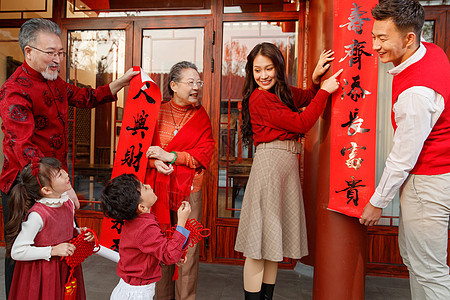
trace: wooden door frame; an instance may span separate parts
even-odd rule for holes
[[[202,105],[210,115],[211,111],[212,71],[212,50],[213,22],[211,15],[205,15],[203,16],[182,16],[174,18],[173,16],[169,17],[153,17],[134,21],[133,59],[133,65],[141,65],[141,57],[142,41],[140,37],[142,35],[142,31],[148,29],[179,29],[200,28],[204,28],[203,63],[203,80],[205,83],[202,94]]]
[[[104,20],[100,19],[90,19],[87,23],[85,19],[61,19],[61,39],[63,47],[67,50],[69,46],[68,41],[68,33],[72,31],[83,30],[89,31],[102,30],[125,30],[125,42],[127,45],[127,41],[132,41],[132,33],[133,22],[125,19],[105,18]],[[69,82],[68,73],[68,69],[70,69],[68,57],[66,57],[65,63],[61,68],[60,75],[65,81]],[[132,51],[125,51],[125,65],[124,69],[127,70],[131,67]],[[75,142],[72,146],[72,174],[69,176],[73,177],[75,168]],[[72,120],[73,124],[73,130],[75,130],[75,118]],[[125,87],[125,95],[128,91],[128,87]],[[115,143],[115,140],[111,142],[112,147]],[[113,126],[116,126],[115,120],[113,120]],[[115,103],[110,104],[115,107]]]
[[[212,95],[213,87],[213,66],[214,68],[213,57],[214,39],[213,19],[211,15],[198,16],[162,17],[157,17],[149,19],[135,21],[134,26],[133,57],[133,65],[141,65],[142,36],[143,30],[162,29],[179,29],[200,28],[204,28],[203,61],[202,79],[205,83],[203,87],[202,96],[202,105],[210,117],[213,125],[215,120],[211,117],[211,111],[214,106]],[[202,186],[202,223],[204,227],[211,228],[210,220],[208,217],[208,210],[210,195],[211,184],[207,184],[206,181],[210,182],[207,178],[212,174],[208,171],[204,177],[205,179]],[[200,250],[200,259],[203,261],[210,261],[209,256],[208,247],[209,243],[205,243],[205,241],[201,241],[199,246]]]
[[[311,74],[312,70],[305,70],[306,44],[304,43],[306,36],[305,3],[301,2],[300,11],[278,12],[223,14],[223,1],[213,0],[211,4],[211,15],[181,16],[134,17],[120,18],[76,19],[61,19],[63,45],[67,45],[68,32],[75,30],[95,30],[126,29],[126,36],[127,50],[125,60],[126,70],[133,65],[141,65],[141,53],[142,43],[140,36],[143,29],[196,28],[204,27],[203,80],[211,83],[205,85],[203,92],[203,106],[208,113],[212,122],[213,136],[216,141],[215,149],[210,166],[206,172],[202,190],[203,201],[202,220],[203,225],[211,229],[211,237],[201,246],[202,260],[209,262],[232,264],[243,264],[242,257],[235,252],[228,253],[230,258],[216,258],[217,247],[221,247],[226,239],[226,244],[234,244],[234,235],[237,230],[239,219],[218,218],[217,214],[218,180],[218,163],[221,86],[221,78],[223,43],[223,22],[270,21],[295,21],[299,23],[298,46],[299,54],[297,68],[297,85],[302,88],[311,82],[306,74]],[[226,236],[218,236],[218,229],[227,229]],[[66,78],[66,65],[61,70],[61,77]],[[294,268],[294,263],[286,265]]]
[[[431,21],[431,20],[435,21],[435,28],[434,43],[442,48],[450,59],[450,39],[449,35],[450,31],[450,5],[443,5],[439,6],[424,6],[425,12],[425,21]]]
[[[99,18],[97,19],[89,19],[87,23],[85,19],[63,19],[61,23],[62,39],[61,37],[62,43],[67,49],[68,45],[68,31],[87,30],[91,31],[96,30],[125,30],[125,39],[126,43],[133,41],[133,21],[128,19],[120,18]],[[130,51],[127,50],[125,56],[125,70],[126,70],[132,67],[132,53],[133,49]],[[60,75],[63,79],[67,79],[67,74],[68,60],[66,60],[64,67],[61,68]]]
[[[243,264],[243,258],[241,254],[233,250],[229,249],[224,250],[227,257],[217,257],[217,246],[223,245],[228,248],[230,244],[234,245],[239,219],[218,217],[218,175],[219,131],[221,88],[221,71],[223,47],[223,24],[226,22],[247,22],[276,21],[280,22],[295,21],[299,23],[299,32],[297,42],[299,46],[298,62],[297,67],[298,72],[297,86],[302,87],[307,83],[304,74],[308,73],[312,74],[312,70],[305,70],[304,65],[305,54],[304,56],[305,46],[304,41],[306,36],[305,21],[305,3],[301,1],[301,7],[300,11],[275,12],[265,13],[249,13],[223,14],[223,2],[214,7],[213,13],[216,17],[214,27],[216,33],[216,46],[214,49],[215,71],[213,77],[213,84],[212,99],[216,99],[217,103],[211,109],[210,115],[213,125],[213,136],[216,141],[216,147],[208,174],[207,179],[204,184],[208,184],[208,191],[210,203],[207,208],[206,215],[210,216],[211,219],[208,224],[211,230],[210,246],[208,249],[208,262],[227,264]],[[283,264],[283,267],[291,268],[295,267],[295,262]],[[219,231],[223,236],[219,237]]]
[[[204,86],[202,104],[210,116],[213,105],[211,96],[213,88],[213,78],[212,74],[213,62],[213,29],[214,23],[211,15],[189,16],[176,17],[170,16],[152,17],[116,18],[80,19],[62,19],[62,44],[68,46],[68,32],[78,30],[125,30],[125,38],[127,46],[125,57],[125,71],[134,65],[141,66],[141,57],[142,41],[141,37],[143,29],[163,29],[204,28],[203,63],[203,80],[206,84]],[[205,227],[209,227],[207,215],[208,210],[207,205],[208,201],[204,200],[202,213]],[[210,184],[203,184],[203,199],[211,199],[209,190],[211,186]],[[61,69],[60,76],[65,79],[67,75],[68,61]],[[206,250],[202,242],[200,252],[203,260],[207,260]],[[128,87],[126,87],[125,93],[127,93]],[[220,69],[217,65],[213,67]]]

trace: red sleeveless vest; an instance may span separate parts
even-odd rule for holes
[[[443,50],[434,44],[424,42],[427,51],[424,57],[417,62],[411,65],[394,77],[393,81],[392,96],[392,107],[395,103],[399,95],[408,88],[415,86],[422,86],[430,88],[443,96],[445,103],[445,108],[425,142],[416,164],[410,173],[422,175],[433,175],[450,173],[450,107],[450,65],[447,57]],[[395,121],[393,109],[390,117],[395,131],[397,127]]]

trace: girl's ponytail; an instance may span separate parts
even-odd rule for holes
[[[29,198],[25,187],[20,176],[19,183],[17,184],[11,189],[8,206],[9,208],[9,214],[8,221],[5,228],[6,236],[5,235],[6,247],[6,256],[10,257],[11,253],[11,249],[14,242],[21,229],[21,224],[29,210],[33,206],[35,202],[34,200]]]
[[[56,175],[61,168],[61,162],[55,158],[51,157],[44,157],[42,158],[33,158],[31,163],[25,166],[19,175],[19,183],[14,186],[11,190],[8,204],[9,212],[8,222],[5,227],[6,235],[6,255],[11,257],[11,249],[14,242],[22,227],[22,223],[31,208],[37,201],[43,197],[41,190],[43,186],[52,186],[52,177]]]

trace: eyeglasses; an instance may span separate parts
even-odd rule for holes
[[[193,80],[186,82],[177,81],[177,82],[187,84],[191,87],[193,87],[195,84],[197,87],[201,87],[199,88],[203,87],[204,82],[202,81],[191,81]]]
[[[46,55],[50,57],[55,58],[58,56],[61,58],[64,58],[66,56],[66,52],[62,51],[44,51],[35,47],[28,45],[31,48],[46,54]]]

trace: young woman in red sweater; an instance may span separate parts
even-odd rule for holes
[[[277,264],[285,257],[299,259],[308,254],[306,228],[297,154],[302,150],[299,138],[313,126],[324,110],[329,95],[338,89],[339,85],[337,78],[342,71],[341,69],[320,85],[320,79],[329,68],[334,54],[331,50],[323,51],[313,74],[313,87],[307,90],[299,89],[288,85],[283,55],[277,47],[270,43],[262,43],[255,46],[247,57],[246,78],[243,91],[242,114],[243,120],[242,131],[244,144],[248,146],[253,142],[257,148],[244,196],[235,250],[243,253],[246,258],[244,268],[244,281],[245,299],[272,299],[277,272]]]

